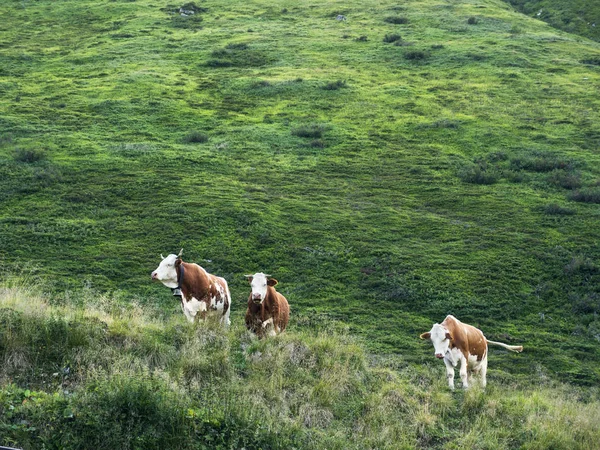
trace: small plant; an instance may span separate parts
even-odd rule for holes
[[[575,210],[568,208],[562,206],[555,203],[553,203],[548,205],[543,208],[544,213],[548,215],[573,215],[575,214]]]
[[[383,42],[386,43],[392,43],[400,40],[403,38],[398,34],[386,34],[383,39]]]
[[[474,25],[478,23],[478,19],[477,18],[472,16],[473,17],[469,17],[467,21],[467,24],[472,25]]]
[[[228,50],[236,50],[240,51],[247,50],[249,47],[247,43],[231,43],[224,47]]]
[[[19,162],[28,163],[34,163],[43,160],[46,156],[44,151],[37,149],[23,149],[19,148],[15,150],[14,159]]]
[[[358,37],[354,40],[356,41],[361,42],[366,42],[368,39],[369,38],[365,35],[362,35]]]
[[[428,56],[426,52],[418,50],[413,50],[415,51],[409,51],[404,54],[404,58],[408,60],[418,61],[421,60],[425,60]]]
[[[323,141],[319,139],[316,139],[310,142],[310,146],[314,148],[324,148],[324,146],[325,146]]]
[[[183,138],[183,142],[186,143],[205,143],[208,141],[208,137],[206,134],[196,131],[191,131]]]
[[[291,134],[299,137],[316,139],[322,137],[324,132],[328,129],[324,124],[318,124],[312,123],[314,124],[302,125],[292,130]]]
[[[579,190],[573,192],[569,195],[569,199],[574,201],[588,203],[600,204],[600,188],[597,187],[593,188],[587,188]]]
[[[567,172],[563,170],[554,170],[548,177],[548,182],[566,189],[574,189],[578,188],[582,186],[581,178],[578,173]]]
[[[322,88],[322,89],[327,90],[338,90],[342,88],[346,88],[347,84],[345,80],[336,80],[338,81],[330,82],[326,83]]]
[[[464,182],[475,184],[490,185],[496,183],[500,177],[498,172],[493,169],[489,169],[486,164],[471,164],[471,165],[464,167],[459,171],[458,176]]]
[[[399,16],[389,16],[384,19],[385,23],[398,24],[406,24],[410,21],[405,17]]]

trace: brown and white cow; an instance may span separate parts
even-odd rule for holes
[[[256,273],[255,275],[245,275],[253,288],[248,300],[248,306],[245,318],[246,327],[257,335],[262,337],[267,334],[267,327],[271,326],[268,331],[269,335],[273,336],[285,330],[289,320],[289,305],[286,298],[275,290],[274,286],[278,284],[277,280],[263,273]]]
[[[220,323],[226,326],[230,324],[229,314],[230,316],[231,297],[226,279],[210,274],[198,264],[184,262],[181,258],[182,250],[179,255],[171,254],[166,257],[161,256],[162,260],[157,269],[153,271],[151,275],[152,279],[160,281],[166,286],[172,289],[174,295],[181,297],[181,307],[188,321],[193,322],[199,318],[205,320],[208,315],[218,318]]]
[[[445,364],[449,387],[454,390],[454,369],[460,361],[460,372],[463,388],[468,388],[472,374],[480,374],[482,386],[486,387],[487,357],[488,344],[496,345],[515,352],[523,351],[523,346],[511,346],[503,343],[487,340],[480,330],[470,325],[461,322],[452,315],[448,315],[441,324],[434,324],[432,330],[420,335],[420,339],[430,339],[434,345],[435,355],[438,359],[443,359]]]

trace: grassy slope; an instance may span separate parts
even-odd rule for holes
[[[558,28],[572,33],[576,33],[597,41],[600,40],[600,3],[595,0],[572,0],[567,2],[558,0],[508,0],[508,2],[524,13],[540,19]]]
[[[277,276],[294,312],[322,314],[345,322],[366,338],[371,352],[396,353],[403,364],[430,360],[431,350],[414,337],[450,313],[483,328],[489,338],[525,344],[527,357],[493,353],[491,377],[548,374],[587,385],[600,379],[598,231],[599,129],[598,66],[581,61],[598,61],[600,48],[517,13],[500,1],[308,2],[253,1],[245,4],[206,0],[201,22],[171,13],[181,5],[142,0],[128,1],[3,1],[0,63],[0,256],[5,271],[39,273],[56,300],[84,287],[114,292],[115,301],[163,304],[166,310],[177,312],[166,288],[149,282],[149,273],[158,263],[158,254],[185,249],[186,257],[229,279],[234,299],[234,320],[240,321],[248,289],[241,275],[259,269]],[[194,130],[210,137],[207,143],[185,143]],[[293,132],[316,124],[315,138],[299,137]],[[384,35],[401,34],[403,46],[383,42]],[[406,25],[385,22],[386,17],[408,18]],[[323,89],[336,80],[340,89]]]
[[[247,449],[350,449],[467,448],[590,449],[597,444],[600,434],[597,424],[600,417],[599,391],[558,385],[546,379],[534,387],[519,386],[510,380],[497,380],[483,392],[478,388],[451,393],[436,369],[438,361],[410,368],[395,368],[391,359],[369,360],[365,348],[339,324],[309,321],[277,338],[257,341],[238,322],[227,333],[210,326],[184,324],[172,316],[163,320],[135,307],[119,310],[110,298],[89,295],[80,298],[85,308],[50,307],[34,289],[13,286],[0,289],[0,381],[0,445],[16,446],[25,450],[42,448]]]

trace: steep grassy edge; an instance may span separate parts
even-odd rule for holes
[[[540,379],[527,387],[509,379],[493,381],[485,392],[478,388],[450,393],[445,384],[442,364],[397,368],[391,359],[373,358],[340,323],[305,321],[302,327],[273,339],[259,341],[236,325],[226,332],[210,325],[190,326],[181,320],[165,319],[134,306],[119,310],[108,298],[79,299],[86,308],[50,306],[33,288],[15,284],[0,288],[0,445],[14,445],[24,449],[92,448],[97,449],[136,448],[225,449],[229,448],[316,449],[478,448],[591,449],[600,441],[600,400],[597,389],[578,389]]]
[[[600,2],[597,0],[572,0],[568,1],[554,0],[505,0],[522,12],[528,15],[544,21],[555,27],[568,32],[577,34],[597,41],[600,40]]]

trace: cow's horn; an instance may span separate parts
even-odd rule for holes
[[[179,257],[181,257],[183,252],[183,248],[182,248],[179,253],[178,256]]]
[[[272,277],[272,275],[266,274],[264,274],[266,278],[267,277]]]
[[[160,255],[161,259],[165,259],[163,255],[161,253]]]

